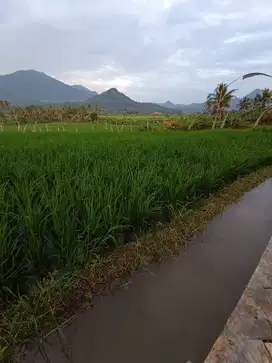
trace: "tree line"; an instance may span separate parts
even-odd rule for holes
[[[235,96],[234,94],[237,89],[229,89],[229,86],[225,83],[220,83],[215,89],[213,93],[208,94],[205,105],[205,111],[213,116],[214,120],[214,127],[217,121],[221,121],[221,127],[224,127],[224,124],[228,115],[229,110],[232,101]],[[254,126],[257,126],[265,112],[272,106],[272,91],[268,88],[263,89],[261,94],[257,94],[254,98],[245,97],[240,100],[238,104],[238,111],[244,111],[253,110],[258,112],[259,114],[258,118],[255,121]]]
[[[236,111],[230,111],[231,102],[235,97],[235,89],[229,89],[229,85],[225,83],[220,83],[213,92],[208,95],[206,100],[204,113],[211,115],[212,120],[212,128],[217,127],[219,123],[223,129],[228,121],[231,127],[231,120],[233,120],[233,113],[235,113],[235,119],[239,121],[246,121],[247,124],[252,122],[256,127],[264,118],[272,118],[271,112],[264,116],[269,109],[272,110],[272,90],[265,88],[261,94],[257,94],[253,99],[246,97],[242,98],[237,105]],[[53,106],[38,106],[32,105],[21,107],[12,105],[7,101],[0,101],[0,128],[5,124],[17,124],[19,129],[21,124],[26,124],[60,122],[95,122],[99,121],[102,110],[98,105],[92,107],[89,105],[65,105],[61,107]],[[192,124],[196,122],[194,118]],[[188,127],[191,129],[192,125]]]
[[[94,122],[98,120],[99,115],[101,111],[100,107],[97,105],[93,107],[89,105],[83,105],[77,106],[65,105],[62,107],[54,107],[51,105],[47,106],[49,107],[32,105],[22,107],[18,106],[12,106],[9,102],[4,100],[0,100],[0,123],[3,124],[13,123],[20,124],[40,122],[48,122],[48,123],[57,121],[60,122]]]

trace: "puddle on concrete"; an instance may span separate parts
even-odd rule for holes
[[[73,323],[62,331],[70,347],[72,363],[182,363],[189,360],[193,363],[202,363],[230,315],[255,269],[272,233],[272,179],[263,184],[245,195],[238,204],[230,206],[227,211],[210,222],[205,230],[189,248],[177,259],[173,259],[159,265],[150,266],[151,273],[146,270],[139,272],[125,288],[116,290],[115,295],[99,297],[95,301],[95,308],[89,311],[78,313]],[[49,345],[45,347],[49,358],[52,363],[70,362],[62,355],[58,340],[51,336]],[[26,360],[27,363],[34,362],[39,363],[45,360],[31,352]]]

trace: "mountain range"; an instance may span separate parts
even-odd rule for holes
[[[82,95],[86,99],[91,98],[97,95],[99,94],[95,91],[92,91],[88,89],[88,88],[81,85],[72,85],[71,87],[80,91]]]
[[[109,113],[122,113],[124,112],[133,114],[137,113],[144,114],[157,112],[162,113],[181,113],[181,109],[170,109],[154,103],[141,102],[137,102],[131,99],[127,96],[119,91],[115,88],[111,88],[105,92],[90,99],[87,102],[94,106],[97,104],[105,111]]]
[[[48,104],[62,104],[66,103],[81,104],[91,104],[92,106],[99,105],[104,113],[119,113],[123,112],[130,113],[139,113],[144,114],[157,112],[160,113],[196,113],[203,112],[205,103],[193,103],[188,105],[180,104],[175,104],[170,101],[164,103],[138,102],[134,101],[124,94],[120,92],[114,87],[100,94],[81,85],[69,85],[62,82],[41,72],[33,70],[20,70],[13,73],[0,76],[0,100],[6,100],[15,105],[26,105],[35,104],[39,105]],[[234,98],[231,105],[231,109],[236,109],[240,99]],[[263,92],[258,89],[246,96],[252,98],[258,93]]]
[[[200,103],[182,104],[175,104],[170,101],[168,101],[164,103],[159,103],[160,106],[169,108],[170,109],[178,109],[182,110],[183,113],[196,113],[203,112],[204,110],[205,103]]]
[[[97,93],[89,90],[81,86],[70,86],[45,74],[45,73],[32,70],[22,70],[9,74],[0,76],[0,100],[7,100],[13,104],[27,104],[46,103],[77,102],[84,101],[88,98],[95,96]]]
[[[169,108],[174,109],[181,109],[183,113],[196,113],[203,112],[205,107],[205,102],[201,103],[192,103],[187,105],[185,104],[175,104],[170,101],[168,101],[164,103],[159,103],[160,106]],[[230,109],[233,110],[237,109],[237,107],[241,99],[241,98],[234,97],[231,102]],[[249,94],[245,96],[251,99],[252,99],[258,94],[262,94],[262,90],[260,89],[256,89]]]
[[[33,104],[38,105],[49,104],[53,103],[57,105],[69,103],[78,104],[88,103],[94,106],[99,105],[105,113],[118,113],[122,112],[135,113],[150,113],[155,112],[168,113],[173,111],[154,103],[146,103],[136,102],[114,88],[100,94],[87,88],[81,85],[69,85],[62,82],[41,72],[33,70],[20,70],[10,74],[0,76],[0,100],[6,100],[15,105],[28,105]],[[176,110],[177,114],[182,111]]]

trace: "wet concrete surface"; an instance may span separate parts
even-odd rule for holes
[[[272,237],[249,283],[245,289],[242,296],[228,320],[221,334],[218,338],[206,360],[205,363],[224,363],[228,362],[235,363],[272,363],[272,262]]]
[[[230,206],[227,211],[210,222],[204,232],[176,259],[172,259],[159,265],[150,266],[150,271],[143,270],[134,276],[126,288],[117,289],[114,295],[95,298],[95,309],[78,313],[71,325],[64,329],[63,333],[71,349],[71,361],[75,363],[167,363],[182,363],[189,360],[195,363],[202,363],[205,359],[233,310],[256,267],[265,249],[272,234],[272,179],[245,195],[239,204]],[[46,351],[51,362],[61,363],[70,361],[61,353],[60,345],[55,337],[50,337],[50,345],[46,346]],[[31,352],[25,362],[43,362],[42,357]]]

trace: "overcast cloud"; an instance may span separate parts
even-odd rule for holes
[[[93,0],[3,0],[1,4],[0,17],[0,74],[12,73],[19,69],[35,69],[46,73],[70,84],[81,84],[99,92],[114,86],[135,100],[163,102],[169,99],[176,103],[187,103],[203,101],[208,93],[221,81],[229,82],[245,72],[258,71],[272,74],[272,0]],[[255,88],[272,87],[272,80],[265,77],[258,77],[248,80],[236,82],[237,95],[243,95]]]

